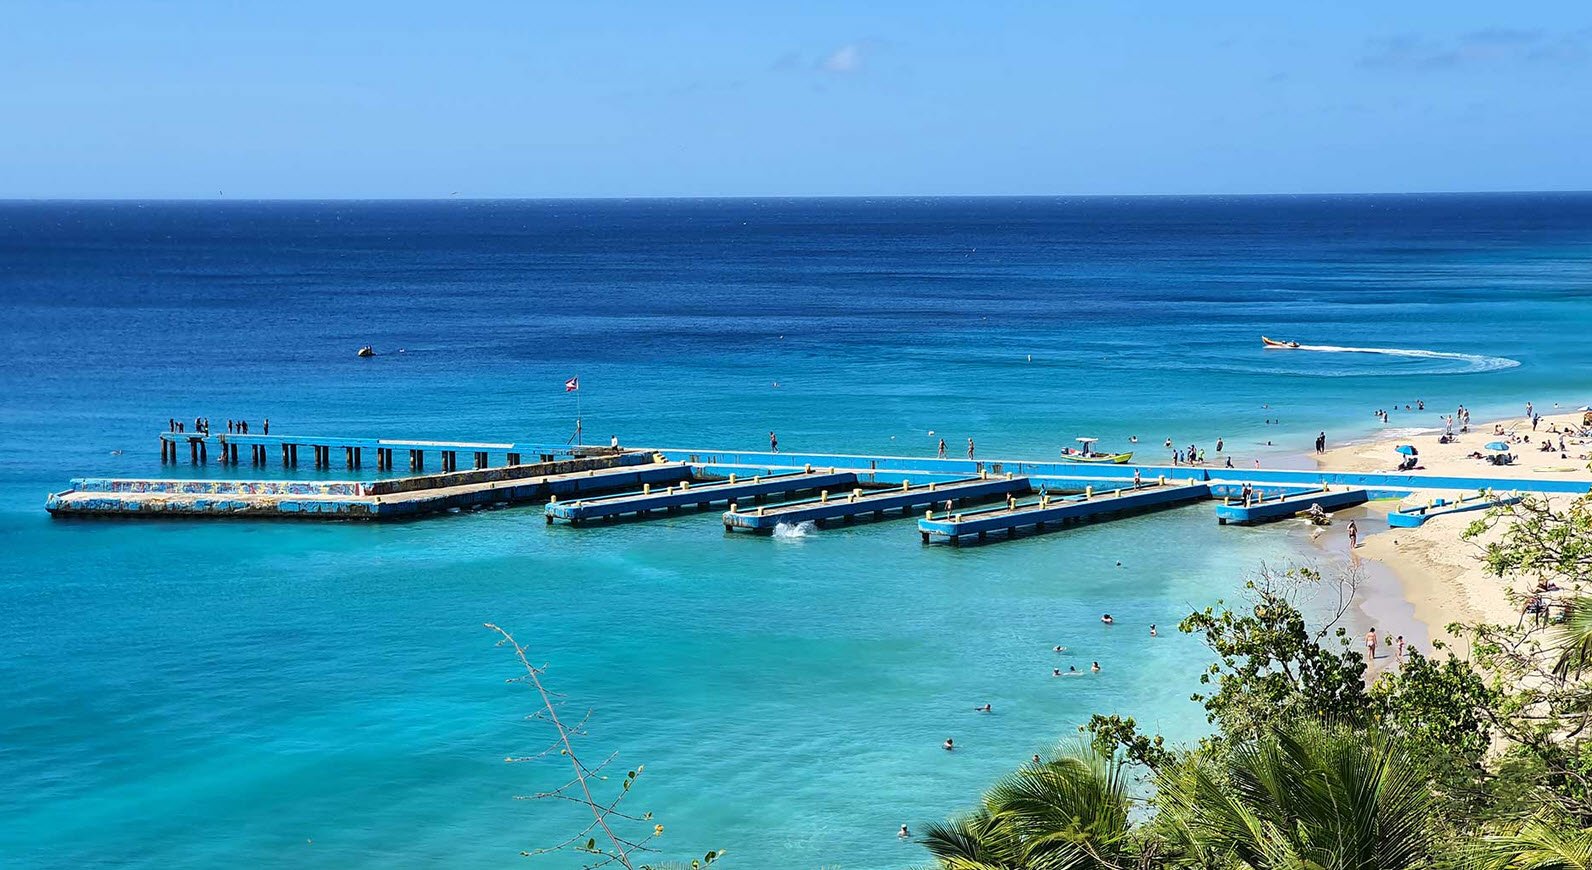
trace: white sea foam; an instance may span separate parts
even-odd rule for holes
[[[1466,367],[1461,372],[1487,372],[1516,367],[1520,365],[1520,361],[1505,357],[1414,349],[1334,346],[1330,345],[1310,345],[1300,344],[1295,350],[1335,353],[1353,353],[1376,354],[1411,358],[1452,360],[1465,363]]]
[[[773,539],[794,540],[807,537],[817,532],[816,524],[811,521],[806,521],[795,524],[783,522],[776,524],[772,533]]]

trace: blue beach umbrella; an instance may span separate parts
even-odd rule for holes
[[[1394,449],[1399,453],[1408,456],[1419,455],[1417,450],[1413,445],[1409,445],[1399,445]]]
[[[1485,445],[1485,449],[1495,452],[1509,452],[1510,448],[1506,443],[1499,441],[1494,441]]]

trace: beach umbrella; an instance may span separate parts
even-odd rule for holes
[[[1509,452],[1510,448],[1506,443],[1499,441],[1494,441],[1485,445],[1485,449],[1496,452]]]
[[[1409,445],[1399,445],[1394,449],[1399,453],[1408,456],[1413,456],[1418,455],[1418,450],[1413,445]]]

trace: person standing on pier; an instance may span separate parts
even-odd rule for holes
[[[269,434],[270,422],[268,418],[263,419],[263,434],[267,435]]]
[[[769,435],[770,451],[773,453],[779,453],[777,436],[774,431],[770,431]]]
[[[969,460],[973,460],[975,456],[975,444],[973,438],[969,437],[967,441],[967,457]]]

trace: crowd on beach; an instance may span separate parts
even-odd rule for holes
[[[211,434],[211,424],[208,417],[196,417],[192,422],[192,429],[188,430],[186,421],[173,418],[168,418],[168,432],[184,432],[191,431],[195,433],[207,436]],[[239,420],[227,419],[226,424],[228,434],[249,434],[249,422],[245,420]],[[270,418],[264,418],[261,425],[262,430],[260,434],[269,435],[270,429]]]
[[[1592,444],[1592,412],[1582,411],[1579,420],[1574,415],[1560,422],[1551,420],[1543,427],[1544,418],[1534,403],[1527,401],[1524,406],[1524,417],[1518,423],[1511,421],[1495,423],[1486,437],[1490,446],[1488,450],[1475,449],[1464,455],[1465,459],[1484,461],[1497,465],[1511,464],[1515,458],[1511,451],[1500,450],[1498,444],[1517,445],[1530,452],[1556,454],[1559,459],[1586,461],[1592,460],[1592,452],[1585,448]],[[1440,445],[1459,444],[1472,430],[1472,414],[1469,408],[1461,404],[1451,413],[1440,415],[1442,430],[1436,441]],[[1415,470],[1421,467],[1412,453],[1397,470]],[[1388,420],[1388,411],[1379,409],[1373,414],[1385,424]],[[1424,401],[1417,401],[1414,406],[1406,404],[1404,410],[1425,410]],[[1551,413],[1563,413],[1556,404]]]

